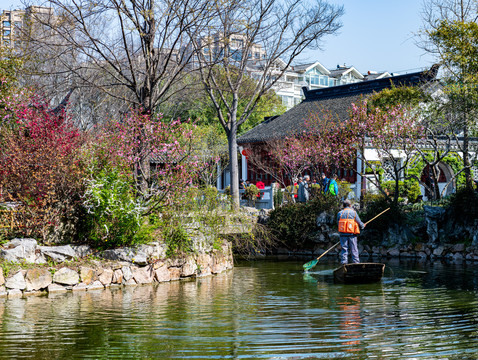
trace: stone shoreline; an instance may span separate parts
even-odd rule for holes
[[[222,244],[220,250],[212,249],[206,252],[195,253],[172,259],[167,259],[157,255],[163,255],[160,244],[146,245],[133,249],[129,248],[124,248],[106,251],[100,255],[105,259],[91,259],[83,260],[77,254],[91,253],[91,249],[70,246],[48,247],[39,247],[34,239],[14,239],[0,250],[0,259],[11,264],[14,258],[13,264],[24,263],[27,269],[20,269],[4,277],[3,268],[0,267],[0,297],[16,297],[73,291],[87,291],[104,289],[110,287],[116,287],[158,283],[214,275],[233,268],[232,249],[226,241]],[[52,267],[46,264],[47,260],[61,259],[65,261]]]
[[[422,259],[423,260],[447,260],[456,262],[471,261],[478,261],[478,247],[474,246],[467,246],[463,243],[453,244],[435,244],[417,243],[408,245],[391,247],[379,246],[359,245],[359,252],[361,259],[378,258]],[[323,246],[319,246],[313,251],[290,251],[286,249],[277,249],[274,255],[283,256],[319,256],[335,244],[331,242]],[[329,252],[326,256],[338,256],[341,247],[338,247]]]

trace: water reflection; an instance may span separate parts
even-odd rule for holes
[[[312,272],[304,274],[300,262],[262,262],[244,263],[227,273],[191,281],[78,293],[61,294],[0,301],[0,358],[61,359],[102,359],[111,358],[134,359],[207,359],[211,358],[246,359],[310,359],[349,358],[408,359],[416,357],[431,359],[459,356],[472,359],[478,346],[478,292],[473,279],[478,273],[474,267],[451,267],[445,264],[388,263],[394,275],[377,284],[359,285],[339,285],[332,282],[333,264],[322,263]]]

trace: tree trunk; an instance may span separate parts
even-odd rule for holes
[[[239,173],[237,147],[237,124],[235,119],[231,119],[231,128],[227,135],[228,139],[229,154],[230,162],[230,177],[231,177],[230,190],[233,206],[238,209],[240,205],[239,194]]]

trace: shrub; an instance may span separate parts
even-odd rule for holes
[[[103,248],[130,245],[150,240],[146,231],[140,231],[142,223],[141,210],[141,204],[136,200],[132,191],[133,187],[132,178],[120,173],[114,169],[105,169],[93,178],[87,181],[87,188],[85,195],[83,204],[87,212],[85,224],[86,235],[91,243],[95,246]]]
[[[460,189],[454,194],[447,199],[450,207],[454,214],[455,218],[461,222],[473,220],[478,219],[478,192],[465,187]]]
[[[393,224],[401,223],[405,221],[405,216],[399,206],[395,206],[389,202],[387,200],[383,195],[367,194],[364,197],[364,210],[360,214],[360,218],[364,223],[377,215],[386,209],[390,207],[390,210],[385,213],[368,225],[367,224],[367,229],[374,229],[380,231],[385,231]]]
[[[257,199],[260,192],[260,191],[253,183],[245,188],[244,195],[245,198],[250,201],[254,203],[256,199]]]
[[[296,204],[290,204],[274,209],[270,214],[270,219],[267,226],[275,237],[284,243],[284,245],[290,248],[305,247],[310,247],[313,245],[309,242],[314,232],[317,228],[316,223],[316,219],[317,215],[324,211],[329,211],[336,214],[340,207],[338,200],[334,197],[330,196],[319,196],[306,203]]]

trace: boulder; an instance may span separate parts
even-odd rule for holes
[[[52,278],[51,274],[47,269],[43,268],[34,268],[32,269],[28,269],[25,276],[26,286],[26,291],[33,291],[43,289],[48,287],[52,282]]]
[[[323,225],[332,225],[334,222],[334,216],[324,211],[318,215],[316,219],[316,223],[318,227],[321,227]]]
[[[429,242],[430,243],[437,243],[439,239],[439,235],[438,222],[442,222],[443,218],[445,214],[445,209],[441,207],[424,206],[425,220]]]
[[[441,257],[445,255],[445,250],[446,250],[444,246],[440,245],[433,250],[432,254],[437,257]]]
[[[124,266],[121,268],[123,275],[123,281],[126,282],[133,278],[133,275],[130,267],[128,266]]]
[[[399,257],[400,255],[400,251],[399,249],[395,247],[396,248],[392,248],[388,250],[388,255],[392,257]]]
[[[7,295],[7,291],[5,287],[6,286],[1,285],[0,288],[0,298],[8,296]]]
[[[46,257],[50,259],[55,262],[63,262],[68,260],[72,260],[76,257],[76,253],[70,245],[65,245],[63,246],[40,246],[39,248],[42,254]]]
[[[83,258],[87,256],[92,255],[94,252],[92,248],[90,246],[86,245],[82,245],[76,246],[73,245],[71,246],[76,255],[77,258]]]
[[[22,297],[23,294],[21,290],[19,289],[9,289],[8,291],[7,289],[7,294],[8,298],[17,298]]]
[[[137,284],[148,284],[153,282],[154,272],[152,267],[150,266],[146,266],[142,267],[132,267],[132,271],[133,277]]]
[[[137,285],[134,279],[132,278],[130,278],[130,279],[124,282],[123,285],[126,286],[132,286]]]
[[[463,262],[465,258],[463,254],[463,253],[458,252],[454,254],[453,253],[452,260],[453,261],[459,263]]]
[[[139,252],[133,257],[132,262],[137,265],[142,266],[148,265],[148,260],[146,254]]]
[[[49,285],[47,289],[49,293],[54,293],[67,292],[67,289],[63,286],[56,283],[53,283]]]
[[[36,254],[35,252],[37,248],[37,243],[35,239],[22,239],[16,238],[5,244],[3,249],[0,250],[0,257],[6,261],[13,262],[20,262],[24,260],[29,263],[35,263],[36,258]]]
[[[66,267],[64,267],[55,272],[53,276],[53,282],[58,284],[67,285],[71,285],[69,286],[76,285],[79,281],[79,274],[75,271]]]
[[[170,274],[170,279],[171,281],[175,280],[179,280],[180,278],[181,268],[175,267],[169,267],[168,270]]]
[[[113,276],[113,270],[111,269],[105,268],[101,274],[101,275],[98,276],[98,280],[104,285],[107,286],[111,284]]]
[[[453,245],[451,249],[451,252],[455,253],[456,252],[464,252],[465,248],[465,244],[461,243],[460,243]]]
[[[4,269],[0,268],[0,286],[2,286],[5,282],[5,280],[3,274],[3,270]]]
[[[154,276],[157,282],[166,282],[171,280],[171,275],[167,267],[167,266],[164,265],[158,268],[159,269],[154,270]]]
[[[130,263],[132,262],[135,255],[135,252],[130,248],[124,247],[126,248],[111,249],[105,250],[101,255],[103,258],[116,261],[125,261]]]
[[[86,286],[88,291],[97,290],[102,290],[104,289],[104,285],[98,280],[97,280],[92,283]]]
[[[116,269],[115,271],[114,269],[112,280],[111,282],[114,284],[122,284],[123,278],[123,271],[122,273],[121,269]]]
[[[24,290],[26,287],[26,282],[22,271],[19,271],[11,277],[7,278],[5,282],[5,287],[9,289],[15,289]]]
[[[188,257],[188,258],[185,263],[181,268],[181,272],[180,276],[183,277],[188,277],[192,276],[196,274],[197,266],[196,262],[192,257]]]
[[[75,292],[76,291],[86,291],[87,289],[87,285],[84,283],[79,283],[75,285],[74,285],[71,290]]]
[[[88,267],[82,266],[81,266],[79,270],[80,270],[80,276],[81,282],[86,283],[84,284],[88,285],[94,281],[96,280],[96,271],[93,269]]]

